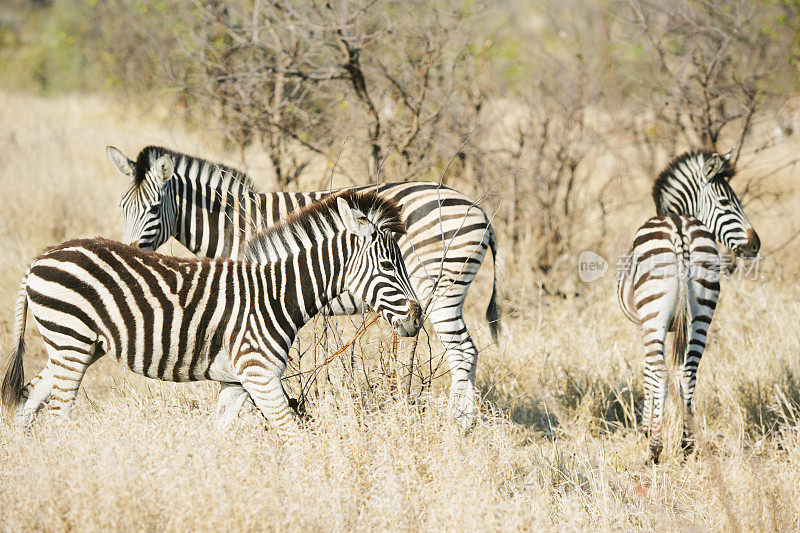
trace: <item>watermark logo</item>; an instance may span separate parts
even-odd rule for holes
[[[580,280],[586,283],[590,283],[602,278],[606,273],[608,269],[608,262],[600,255],[590,250],[586,250],[581,253],[578,259],[578,273]]]
[[[722,255],[694,254],[688,264],[677,263],[674,253],[647,255],[640,257],[628,253],[617,255],[615,279],[619,280],[622,276],[631,274],[635,268],[639,272],[647,272],[650,277],[667,278],[679,276],[694,279],[705,279],[712,280],[727,279],[756,281],[763,278],[760,271],[761,256],[745,259],[726,254]],[[592,250],[584,250],[578,257],[577,269],[580,280],[586,283],[591,283],[604,278],[609,269],[608,261],[602,256]]]

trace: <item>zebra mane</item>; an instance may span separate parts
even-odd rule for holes
[[[228,178],[241,183],[256,193],[257,189],[251,178],[241,171],[225,165],[212,161],[189,155],[162,147],[150,145],[142,149],[138,155],[135,164],[135,173],[133,186],[138,187],[144,180],[147,173],[158,158],[166,154],[173,157],[176,172],[179,167],[187,168],[191,168],[193,162],[197,162],[200,169],[207,165],[220,171],[223,177]],[[185,164],[181,165],[184,160]],[[191,176],[184,176],[188,178]]]
[[[368,220],[379,229],[401,234],[405,234],[405,225],[402,219],[399,206],[393,201],[377,195],[374,191],[364,192],[348,190],[340,193],[328,196],[301,209],[292,212],[281,224],[262,231],[250,239],[246,246],[244,256],[246,260],[261,262],[278,260],[286,257],[316,241],[315,236],[320,234],[331,235],[339,232],[343,226],[337,203],[338,198],[344,199],[351,208],[357,209],[365,214]]]
[[[673,158],[664,170],[660,172],[654,183],[652,190],[652,195],[658,215],[663,215],[667,214],[666,192],[672,187],[672,183],[676,181],[684,182],[691,181],[698,182],[705,162],[716,153],[708,151],[687,151]],[[720,157],[724,167],[715,174],[713,179],[724,179],[729,180],[735,176],[736,169],[726,158]]]

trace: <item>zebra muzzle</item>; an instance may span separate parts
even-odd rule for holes
[[[411,301],[409,304],[409,310],[405,317],[395,319],[393,325],[396,332],[400,335],[406,337],[412,337],[417,335],[422,327],[423,321],[422,312],[419,303],[415,301]]]
[[[760,248],[760,239],[753,228],[749,228],[747,231],[747,242],[736,249],[736,254],[741,257],[752,258],[758,255]]]

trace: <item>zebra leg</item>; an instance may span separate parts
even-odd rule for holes
[[[651,431],[652,412],[653,402],[653,392],[649,386],[645,382],[645,394],[643,411],[642,416],[642,423],[640,429],[644,436],[649,439]]]
[[[264,362],[255,363],[250,353],[248,359],[249,366],[245,366],[238,374],[241,384],[253,400],[257,408],[270,423],[275,426],[281,436],[285,437],[298,434],[300,429],[296,416],[289,406],[288,400],[281,383],[281,377],[285,368],[285,363],[275,361],[278,357],[267,358],[267,356],[263,356]]]
[[[250,399],[250,397],[245,388],[240,383],[232,383],[220,382],[220,391],[217,404],[217,418],[216,425],[218,429],[223,429],[229,427],[237,416],[243,407],[244,403]]]
[[[444,347],[451,375],[450,408],[455,421],[466,431],[470,430],[475,424],[478,408],[478,395],[474,383],[478,352],[470,336],[462,316],[463,294],[445,296],[435,302],[428,316]]]
[[[693,435],[694,426],[693,419],[693,397],[696,384],[697,369],[705,347],[707,329],[708,324],[701,320],[694,320],[692,326],[692,335],[687,351],[680,369],[680,388],[684,407],[682,448],[686,456],[693,451],[695,442]]]
[[[53,385],[53,366],[49,360],[48,362],[39,374],[33,378],[23,391],[23,399],[17,408],[16,414],[18,419],[23,427],[29,427],[32,423],[39,410],[49,401]]]
[[[24,406],[25,402],[30,396],[32,391],[43,377],[43,372],[39,372],[22,390],[21,395],[21,399],[20,403],[17,408],[17,415],[21,416]],[[49,401],[49,393],[43,402],[46,403]]]
[[[643,335],[645,350],[645,415],[646,423],[645,430],[649,434],[652,463],[658,463],[663,447],[662,439],[664,410],[667,394],[667,370],[664,355],[664,345],[666,334],[666,329],[645,329]]]
[[[54,413],[59,415],[63,418],[67,418],[70,414],[74,405],[81,382],[88,368],[97,358],[94,357],[94,346],[90,346],[59,350],[51,355],[50,360],[53,369],[52,380],[52,388],[50,406]]]

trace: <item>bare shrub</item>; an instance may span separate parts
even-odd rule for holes
[[[648,52],[646,59],[648,76],[642,76],[643,98],[651,97],[644,105],[655,110],[652,120],[664,124],[670,134],[663,136],[668,142],[679,137],[684,145],[701,147],[715,151],[726,151],[733,145],[736,149],[733,161],[737,161],[751,133],[754,115],[784,87],[775,81],[787,76],[787,42],[777,27],[772,33],[764,28],[778,17],[775,9],[745,0],[715,4],[682,0],[667,2],[653,2],[649,0],[630,0],[631,26],[640,32],[638,36]],[[653,136],[642,132],[640,125],[637,129],[642,146],[648,146],[654,142]],[[727,145],[719,143],[724,133]]]
[[[138,72],[150,72],[153,78],[138,81],[175,90],[192,120],[206,124],[211,118],[231,145],[241,148],[253,143],[262,146],[271,160],[279,188],[294,183],[316,158],[332,165],[342,144],[347,141],[350,155],[338,164],[345,174],[362,173],[375,181],[381,162],[390,158],[386,171],[396,180],[429,175],[454,149],[462,135],[453,120],[464,105],[461,88],[466,79],[458,64],[474,52],[472,27],[476,8],[451,7],[449,3],[428,3],[410,6],[402,2],[287,2],[283,1],[179,2],[156,23],[145,6],[135,0],[115,0],[98,9],[97,24],[110,29],[99,36],[121,80],[129,80]],[[134,46],[144,40],[149,44],[140,50]]]

